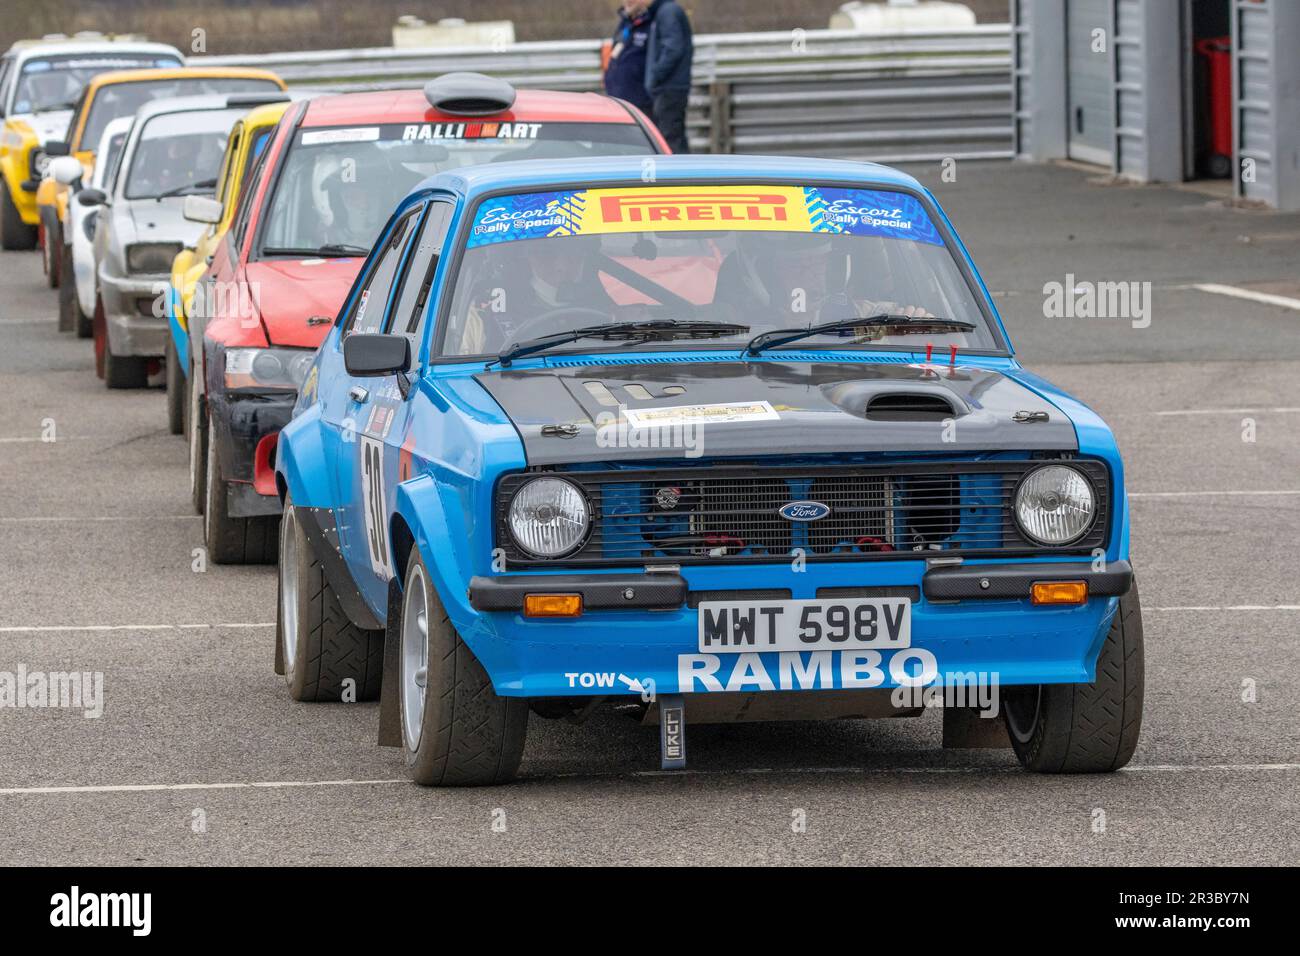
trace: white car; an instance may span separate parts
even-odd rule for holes
[[[94,232],[101,208],[72,201],[66,204],[66,219],[63,223],[63,235],[72,240],[63,244],[63,260],[59,269],[64,279],[59,288],[59,328],[64,331],[75,330],[78,338],[90,338],[92,334],[92,318],[95,306]],[[106,127],[97,145],[96,156],[102,158],[95,165],[89,187],[106,191],[113,180],[116,164],[134,120],[133,115],[112,120]],[[56,181],[68,186],[75,192],[82,186],[83,166],[76,157],[58,157],[51,162],[50,174]],[[74,281],[66,281],[70,275]]]
[[[66,133],[76,102],[87,82],[100,73],[116,70],[181,66],[185,60],[175,47],[128,37],[111,37],[89,33],[68,37],[56,34],[39,40],[20,40],[0,57],[0,174],[0,247],[8,250],[31,249],[37,245],[38,225],[53,226],[54,222],[41,222],[35,194],[54,154],[46,149],[47,142],[60,140]],[[48,259],[55,251],[47,250],[46,272],[55,286],[58,261]]]
[[[255,105],[284,98],[280,90],[248,92],[159,99],[140,106],[105,189],[81,189],[74,201],[86,208],[100,208],[94,232],[96,307],[103,315],[94,322],[98,373],[110,388],[140,388],[161,368],[169,331],[163,303],[173,259],[185,245],[193,246],[207,224],[184,217],[185,197],[213,195],[229,132],[235,121]]]

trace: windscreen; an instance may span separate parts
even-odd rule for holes
[[[428,176],[473,164],[528,159],[561,159],[603,155],[640,155],[654,153],[654,146],[636,124],[489,122],[397,124],[300,130],[295,136],[267,212],[261,250],[262,255],[366,254],[403,195]]]
[[[142,105],[156,99],[222,93],[259,92],[280,92],[280,86],[271,80],[248,78],[220,77],[192,77],[178,76],[173,78],[108,84],[99,88],[93,100],[80,141],[79,149],[94,148],[105,126],[114,118],[133,115]]]
[[[968,324],[966,329],[938,323],[866,324],[799,340],[802,348],[878,347],[996,349],[999,344],[942,234],[918,198],[891,190],[817,187],[715,186],[591,189],[492,197],[478,205],[460,266],[441,351],[452,356],[495,354],[514,343],[604,323],[666,320],[732,323],[742,328],[690,343],[694,347],[735,347],[760,333],[887,314]]]
[[[231,127],[240,114],[238,110],[207,110],[188,113],[168,113],[151,118],[142,130],[131,159],[124,188],[124,196],[128,199],[215,193],[216,180]]]
[[[153,56],[122,54],[86,54],[32,58],[24,63],[15,89],[12,112],[18,114],[72,109],[86,84],[98,74],[113,70],[152,68],[171,68],[181,66],[180,60],[173,56]]]

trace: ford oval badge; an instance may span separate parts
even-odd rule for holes
[[[790,521],[807,522],[816,521],[829,515],[831,511],[830,507],[822,503],[814,501],[794,501],[786,504],[779,509],[779,514]]]

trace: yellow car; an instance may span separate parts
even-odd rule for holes
[[[0,137],[0,248],[7,250],[35,249],[39,220],[35,193],[50,161],[45,142],[62,138],[67,130],[75,102],[85,85],[97,75],[116,70],[182,66],[183,56],[175,47],[131,37],[79,36],[75,39],[57,35],[46,39],[18,41],[0,57],[0,116],[4,117]]]
[[[142,104],[161,98],[221,93],[259,93],[286,89],[283,81],[270,71],[249,68],[182,67],[166,69],[126,70],[102,74],[91,79],[77,100],[68,126],[67,140],[48,140],[44,148],[48,156],[72,155],[81,160],[85,169],[84,181],[89,181],[94,162],[94,149],[105,126],[114,118],[133,115]],[[41,180],[36,197],[47,276],[51,287],[58,285],[58,269],[64,242],[62,224],[65,220],[68,187],[46,177]]]
[[[187,419],[185,406],[188,390],[185,380],[189,370],[188,314],[193,304],[194,291],[231,223],[243,188],[248,182],[250,173],[269,140],[274,129],[290,105],[287,96],[285,101],[256,107],[235,123],[231,130],[213,198],[193,197],[186,208],[209,223],[193,248],[185,248],[173,259],[168,296],[168,311],[171,334],[167,345],[166,366],[168,424],[172,434],[181,434]]]

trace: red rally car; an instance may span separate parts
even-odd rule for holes
[[[195,508],[202,514],[208,555],[217,563],[274,562],[280,505],[275,486],[274,459],[278,434],[291,413],[316,349],[329,330],[374,241],[400,198],[415,184],[433,174],[475,164],[514,160],[668,153],[667,144],[643,114],[626,102],[598,94],[518,90],[505,82],[475,74],[449,74],[419,90],[329,95],[298,103],[286,113],[250,175],[231,226],[196,290],[189,330],[192,361],[187,402],[191,493]],[[420,245],[442,243],[446,221],[427,225]],[[412,304],[423,290],[411,288]]]

